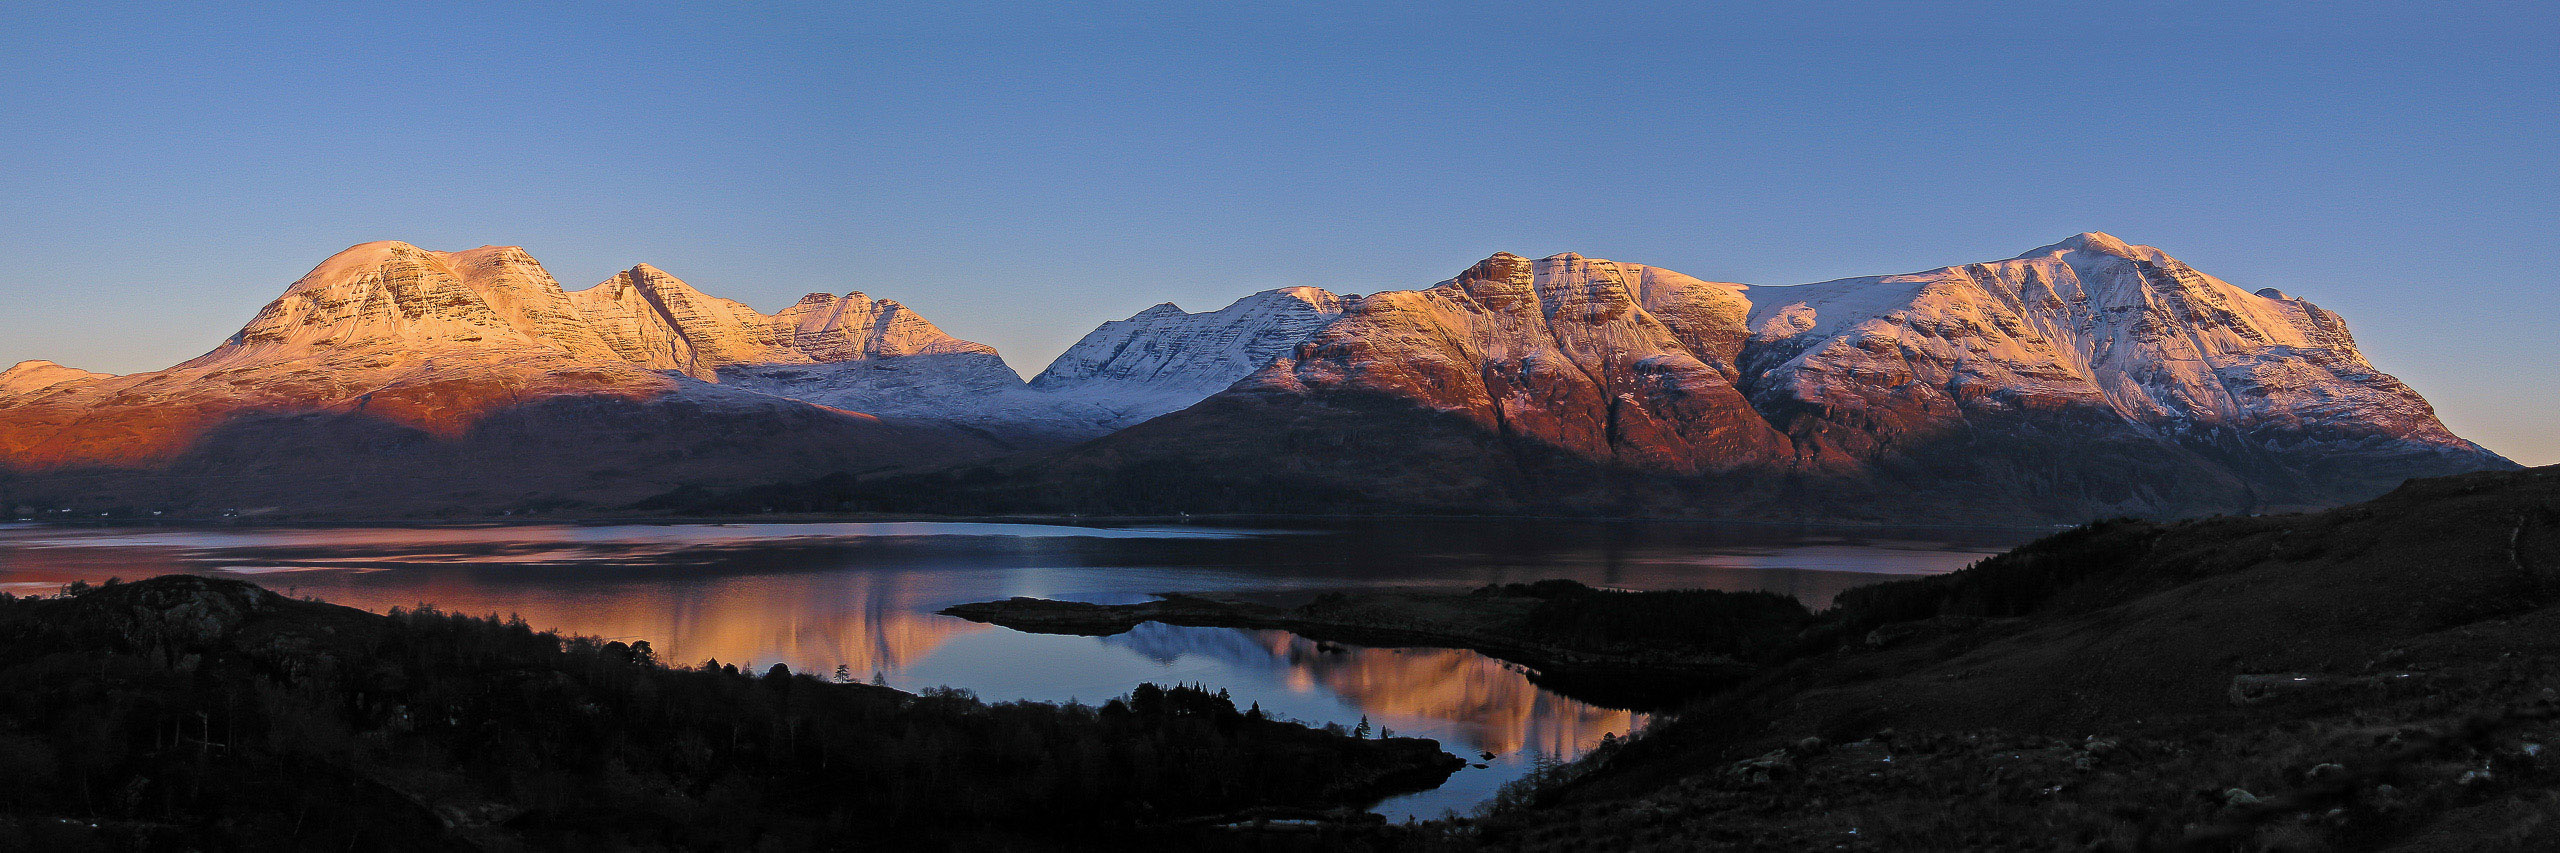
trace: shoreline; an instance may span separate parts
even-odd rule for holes
[[[255,527],[354,527],[447,528],[532,526],[707,525],[855,523],[967,523],[1034,524],[1105,527],[1119,525],[1189,524],[1224,526],[1263,521],[1369,522],[1382,521],[1459,522],[1570,522],[1615,525],[1740,526],[1824,530],[2013,531],[2043,534],[2075,526],[1945,522],[1807,521],[1719,518],[1600,517],[1553,515],[1347,514],[1055,515],[998,514],[990,515],[773,513],[750,515],[530,515],[457,518],[393,517],[349,518],[270,515],[227,517],[185,516],[43,519],[0,519],[0,526],[19,525],[68,528],[160,526],[194,528]]]
[[[1023,597],[942,608],[940,614],[1029,633],[1104,636],[1121,634],[1149,621],[1178,626],[1286,631],[1318,643],[1337,643],[1380,648],[1410,647],[1463,649],[1526,668],[1532,683],[1579,700],[1623,710],[1661,714],[1696,696],[1749,679],[1763,668],[1722,654],[1657,650],[1641,653],[1596,650],[1534,640],[1506,627],[1506,599],[1444,590],[1379,589],[1321,593],[1315,603],[1292,607],[1248,599],[1273,593],[1234,592],[1205,595],[1166,593],[1155,601],[1116,606]]]

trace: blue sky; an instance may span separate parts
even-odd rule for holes
[[[1032,372],[1093,325],[1169,299],[1196,311],[1269,286],[1309,284],[1352,292],[1427,285],[1492,252],[1581,254],[1654,264],[1712,279],[1791,284],[2000,258],[2088,229],[2154,245],[2246,288],[2276,286],[2345,313],[2374,360],[2430,396],[2456,430],[2527,463],[2560,463],[2560,306],[2549,248],[2560,197],[2560,17],[2552,4],[1419,4],[876,4],[715,6],[374,4],[9,7],[0,12],[0,364],[38,357],[115,373],[155,369],[207,350],[321,258],[356,242],[398,238],[436,249],[522,244],[574,289],[641,261],[769,311],[818,289],[895,297]]]

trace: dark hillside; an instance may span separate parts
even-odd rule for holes
[[[2543,747],[2560,743],[2560,468],[2418,480],[2371,502],[2315,514],[2093,525],[2036,542],[1957,574],[1851,590],[1802,643],[1803,657],[1597,762],[1577,781],[1551,785],[1486,827],[1495,847],[1526,849],[1686,849],[1713,843],[1785,849],[2149,848],[2184,845],[2210,849],[2436,848],[2436,838],[2492,850],[2560,847],[2560,763]]]
[[[1102,845],[1194,845],[1206,819],[1247,809],[1327,810],[1436,784],[1459,763],[1426,739],[1357,740],[1238,711],[1220,692],[1147,686],[1101,707],[982,703],[963,693],[911,694],[772,671],[743,674],[733,665],[664,668],[645,645],[566,639],[511,622],[421,610],[383,615],[282,597],[242,582],[175,576],[40,599],[0,598],[0,849],[812,849],[1045,849]]]

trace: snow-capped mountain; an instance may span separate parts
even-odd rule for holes
[[[895,349],[853,358],[723,365],[713,377],[724,385],[886,416],[933,419],[963,424],[1026,443],[1064,443],[1094,438],[1200,402],[1289,351],[1339,315],[1341,299],[1321,289],[1297,286],[1252,294],[1220,310],[1193,314],[1169,304],[1156,305],[1127,320],[1106,322],[1071,347],[1045,371],[1026,384],[990,348],[951,340],[901,354]],[[918,317],[911,322],[933,329]]]
[[[1288,360],[1277,361],[1249,379],[1247,393],[1357,393],[1406,398],[1431,410],[1459,414],[1490,432],[1533,439],[1569,451],[1685,474],[1731,468],[1784,454],[1785,438],[1753,412],[1733,383],[1747,305],[1737,285],[1706,282],[1668,270],[1562,254],[1535,262],[1502,252],[1429,289],[1381,293],[1365,298]]]
[[[1221,391],[1290,352],[1341,315],[1343,298],[1316,287],[1287,287],[1252,294],[1216,311],[1189,313],[1168,302],[1153,306],[1125,320],[1105,323],[1070,347],[1028,384],[1045,398],[1098,417],[1097,425],[1114,430],[1185,408]]]
[[[703,293],[660,269],[642,263],[586,290],[567,291],[518,246],[439,252],[386,240],[354,246],[322,262],[213,351],[167,370],[116,377],[33,361],[0,372],[0,476],[95,498],[105,471],[132,504],[177,504],[186,488],[225,504],[261,502],[305,507],[380,495],[363,472],[447,480],[456,505],[635,497],[665,488],[937,463],[1091,438],[1187,406],[1221,390],[1302,340],[1338,313],[1340,299],[1310,287],[1267,292],[1197,316],[1166,305],[1099,329],[1033,387],[989,347],[954,337],[895,300],[814,293],[773,314]],[[177,470],[225,482],[176,488]],[[410,471],[421,459],[436,459],[433,471]],[[501,470],[471,460],[511,459]],[[463,475],[482,470],[495,487]],[[265,475],[232,476],[244,464]],[[535,445],[559,451],[526,458]]]
[[[1780,288],[1705,281],[1659,268],[1562,254],[1536,260],[1499,253],[1432,287],[1346,298],[1308,286],[1265,291],[1201,314],[1162,304],[1093,331],[1027,384],[988,346],[958,339],[893,300],[814,294],[772,314],[703,293],[645,263],[585,290],[567,291],[518,247],[438,253],[395,241],[358,245],[323,262],[212,352],[163,371],[113,377],[35,361],[0,372],[0,498],[53,494],[139,505],[268,504],[456,509],[622,501],[682,486],[714,487],[848,474],[881,487],[828,504],[952,510],[1187,511],[1413,510],[1963,520],[2246,511],[2364,499],[2407,478],[2512,465],[2446,430],[2416,391],[2370,365],[2337,315],[2275,290],[2248,292],[2144,246],[2089,232],[2008,260]],[[944,475],[915,472],[953,463],[985,464]]]
[[[2091,410],[2172,436],[2223,432],[2278,446],[2315,443],[2340,449],[2402,449],[2477,457],[2486,451],[2450,433],[2416,391],[2368,363],[2339,315],[2273,289],[2250,292],[2198,271],[2150,246],[2132,246],[2103,233],[2084,233],[2011,259],[1905,275],[1857,278],[1802,286],[1753,289],[1747,364],[1754,402],[1777,419],[1844,411],[1894,414],[1870,429],[1879,443],[1960,424],[1966,418],[2030,411]]]
[[[901,422],[708,383],[693,377],[730,363],[858,357],[877,352],[985,350],[901,317],[893,303],[816,318],[806,312],[771,317],[699,293],[645,265],[588,291],[566,293],[536,261],[512,246],[446,253],[388,241],[357,245],[319,264],[214,351],[166,370],[115,377],[33,362],[12,368],[0,384],[0,463],[23,500],[55,492],[146,506],[263,501],[282,506],[450,503],[470,507],[588,498],[636,498],[686,483],[888,467],[986,456],[1009,448],[979,434],[929,422]]]
[[[1171,303],[1160,303],[1124,320],[1105,323],[1070,347],[1029,383],[1036,388],[1089,388],[1106,383],[1154,390],[1214,393],[1286,354],[1342,314],[1343,298],[1316,287],[1287,287],[1255,293],[1214,312],[1188,313]]]
[[[994,463],[1033,485],[972,498],[1028,508],[1052,503],[1098,511],[1399,509],[1967,520],[2247,511],[2365,499],[2409,478],[2513,464],[2445,430],[2423,398],[2364,359],[2338,316],[2281,292],[2247,292],[2153,250],[2092,232],[2003,261],[1783,288],[1716,283],[1646,266],[1561,254],[1536,261],[1500,253],[1429,289],[1381,292],[1356,301],[1293,352],[1193,408],[1032,463]]]

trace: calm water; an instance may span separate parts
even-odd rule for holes
[[[1465,650],[1324,647],[1283,632],[1148,626],[1108,639],[1022,633],[935,614],[950,604],[1022,595],[1109,603],[1139,601],[1156,592],[1399,586],[1461,587],[1562,577],[1606,587],[1760,589],[1792,594],[1819,608],[1841,589],[1898,575],[1948,572],[2030,536],[2024,531],[1833,531],[1685,524],[1404,522],[1250,529],[1200,526],[1102,527],[976,523],[896,523],[314,528],[74,528],[0,525],[0,592],[48,593],[73,580],[136,579],[175,572],[242,577],[273,589],[377,611],[429,602],[450,611],[520,615],[538,627],[619,640],[649,640],[667,662],[785,663],[804,673],[846,672],[908,690],[947,684],[993,699],[1106,701],[1143,681],[1208,684],[1283,717],[1353,726],[1363,717],[1396,733],[1431,737],[1483,767],[1462,770],[1440,789],[1379,804],[1392,820],[1470,808],[1542,760],[1566,759],[1642,724],[1642,715],[1582,703],[1533,686],[1518,668]]]

